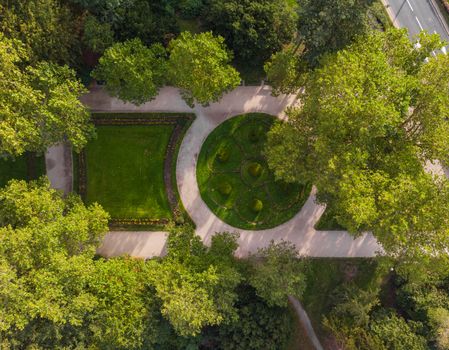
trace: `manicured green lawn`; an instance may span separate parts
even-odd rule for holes
[[[277,118],[264,114],[252,113],[232,118],[223,123],[210,134],[203,145],[199,156],[197,170],[197,178],[202,198],[216,215],[232,226],[245,229],[262,229],[274,227],[292,218],[300,209],[310,193],[311,185],[288,184],[281,182],[275,181],[274,175],[269,169],[265,158],[262,154],[266,139],[266,134]]]
[[[0,187],[4,187],[10,179],[14,179],[27,180],[27,181],[35,179],[46,174],[45,165],[45,159],[43,155],[38,157],[30,153],[28,153],[14,159],[6,159],[0,158]]]
[[[116,126],[97,126],[97,139],[88,144],[86,149],[87,181],[86,199],[87,203],[98,202],[108,211],[113,219],[171,219],[172,215],[167,198],[163,177],[163,167],[166,150],[174,125],[134,125]]]

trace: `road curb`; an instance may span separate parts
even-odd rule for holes
[[[435,1],[436,0],[431,0],[429,1],[441,24],[446,31],[446,32],[449,36],[449,26],[442,14],[441,15],[440,9],[438,5]]]
[[[400,28],[398,24],[397,23],[396,19],[390,7],[390,6],[386,0],[380,0],[383,5],[385,8],[391,20],[394,27],[399,28]]]

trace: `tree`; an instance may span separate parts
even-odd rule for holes
[[[161,310],[163,316],[167,318],[177,333],[182,336],[195,336],[199,334],[204,326],[225,323],[236,318],[236,312],[233,306],[237,298],[235,290],[241,279],[240,273],[231,264],[214,265],[212,261],[233,261],[228,258],[219,258],[221,254],[229,254],[229,249],[223,253],[214,248],[208,251],[190,227],[171,227],[168,239],[168,250],[167,255],[161,263],[153,261],[154,267],[150,267],[150,280],[156,291],[156,295],[162,303]],[[235,247],[235,238],[227,240],[231,247]],[[213,237],[212,248],[217,240],[222,243],[222,239]]]
[[[97,306],[89,315],[88,322],[91,333],[88,343],[97,345],[101,349],[141,349],[143,344],[149,345],[154,343],[158,337],[157,330],[157,322],[158,306],[151,290],[148,285],[147,276],[147,265],[142,259],[123,258],[100,259],[95,262],[95,269],[89,288],[90,292],[97,298]]]
[[[267,79],[272,87],[272,96],[278,96],[281,94],[296,94],[305,81],[305,77],[306,67],[304,67],[304,62],[301,58],[298,52],[298,47],[294,48],[289,46],[278,52],[274,53],[268,61],[264,65],[264,69],[267,75]]]
[[[270,306],[286,307],[288,302],[288,296],[291,295],[297,298],[301,297],[306,285],[305,281],[304,268],[304,263],[298,259],[298,254],[295,246],[288,242],[282,241],[276,244],[272,241],[268,247],[259,249],[258,253],[252,257],[254,268],[253,272],[249,278],[249,283],[255,288],[257,295],[263,299]]]
[[[63,334],[70,338],[72,332],[64,333],[64,329],[78,328],[84,321],[87,313],[93,310],[97,304],[95,296],[88,290],[95,268],[93,259],[96,248],[107,229],[108,216],[99,205],[84,206],[79,198],[73,196],[63,199],[61,194],[51,188],[47,180],[43,178],[39,181],[27,183],[23,181],[12,180],[4,189],[0,189],[0,263],[1,277],[0,298],[2,306],[0,321],[0,335],[4,339],[25,344],[33,342],[42,347],[53,347],[58,334]]]
[[[449,310],[442,308],[433,308],[428,311],[428,314],[436,342],[438,350],[445,350],[449,349]]]
[[[193,107],[195,101],[205,106],[212,102],[218,101],[224,93],[231,90],[237,86],[240,82],[239,73],[229,64],[233,55],[227,50],[222,37],[214,37],[211,32],[196,34],[192,34],[188,32],[184,32],[176,39],[171,41],[169,47],[170,54],[169,63],[169,72],[172,83],[181,89],[183,97],[189,106]]]
[[[50,63],[38,63],[35,67],[22,68],[26,60],[26,54],[20,42],[0,36],[0,76],[0,108],[3,112],[0,116],[0,153],[5,153],[15,156],[20,155],[26,151],[45,151],[48,146],[64,140],[71,142],[74,147],[78,149],[84,146],[93,132],[93,127],[89,122],[90,116],[87,110],[79,100],[80,95],[86,91],[76,76],[74,71],[65,66],[60,66]]]
[[[393,313],[384,313],[386,314],[376,315],[370,327],[372,333],[378,336],[383,342],[387,349],[404,350],[425,350],[427,347],[425,339],[414,332],[413,327],[402,318],[397,316]]]
[[[103,53],[106,49],[112,45],[114,41],[113,32],[109,23],[100,23],[96,17],[92,15],[88,15],[85,19],[84,23],[83,42],[86,47],[91,50],[95,53]]]
[[[145,44],[149,45],[158,42],[165,41],[179,33],[177,22],[172,18],[175,18],[174,10],[170,3],[170,0],[149,1],[145,0],[133,0],[130,2],[125,2],[120,6],[116,10],[119,20],[114,22],[114,27],[119,39],[124,40],[135,38],[140,38]]]
[[[334,52],[343,48],[352,42],[357,35],[363,34],[368,30],[367,19],[367,11],[372,1],[370,0],[335,0],[331,2],[324,0],[299,0],[298,11],[299,21],[298,27],[300,36],[306,47],[307,52],[305,57],[312,65],[316,65],[318,58],[325,53]]]
[[[153,99],[158,93],[159,88],[165,84],[166,64],[166,53],[164,48],[159,44],[155,44],[148,48],[138,39],[134,39],[123,43],[116,43],[105,51],[92,75],[96,79],[106,81],[106,90],[113,96],[115,96],[127,102],[131,102],[139,105]]]
[[[292,40],[296,28],[295,24],[296,20],[295,12],[285,0],[244,0],[240,1],[234,0],[211,0],[205,12],[204,18],[206,27],[215,33],[223,36],[228,44],[237,56],[237,58],[249,61],[252,60],[263,62],[269,58],[273,53],[280,50],[284,44],[288,43]]]
[[[272,350],[282,349],[286,347],[290,336],[293,332],[293,321],[288,309],[276,306],[272,307],[268,306],[265,302],[256,295],[251,287],[247,286],[239,289],[238,314],[238,320],[229,324],[221,325],[218,331],[219,332],[218,343],[220,348],[226,350],[257,350],[261,349]]]
[[[419,48],[409,41],[405,31],[392,29],[384,33],[376,32],[360,39],[346,49],[325,58],[322,66],[311,75],[305,87],[304,107],[290,109],[288,122],[277,124],[269,134],[266,150],[269,166],[274,170],[277,177],[292,182],[314,181],[318,189],[318,200],[331,206],[337,214],[337,221],[356,235],[370,229],[388,253],[395,256],[406,255],[414,256],[435,255],[446,250],[449,245],[449,183],[445,178],[426,173],[422,164],[437,159],[448,163],[449,146],[448,121],[449,112],[448,57],[443,55],[432,58],[425,65],[424,58],[441,45],[438,36],[423,34],[417,39],[423,45]]]
[[[175,18],[175,10],[171,0],[160,0],[156,1],[138,0],[71,0],[69,1],[87,10],[97,18],[100,22],[109,24],[112,28],[118,40],[123,41],[139,38],[144,44],[149,45],[162,42],[166,42],[180,32],[177,23],[173,18]]]
[[[23,42],[28,53],[30,60],[34,63],[41,60],[49,61],[60,64],[72,64],[76,63],[74,58],[79,55],[79,26],[76,19],[69,8],[57,0],[30,0],[26,1],[14,0],[0,0],[0,26],[1,30],[7,37],[19,40]]]

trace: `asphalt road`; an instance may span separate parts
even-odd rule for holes
[[[410,38],[412,38],[421,31],[425,30],[430,33],[438,33],[444,41],[449,42],[449,28],[448,24],[444,22],[444,18],[434,0],[383,0],[396,26],[408,28]],[[449,53],[449,45],[445,47]]]

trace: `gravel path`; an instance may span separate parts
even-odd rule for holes
[[[227,95],[218,103],[214,103],[205,108],[198,106],[193,109],[189,108],[182,99],[177,89],[169,87],[163,89],[155,100],[139,106],[132,105],[110,97],[99,87],[94,87],[89,94],[83,97],[83,102],[94,111],[163,112],[193,112],[198,116],[186,134],[180,149],[177,165],[177,178],[180,195],[184,205],[197,226],[197,233],[207,245],[215,232],[227,231],[240,233],[237,256],[244,257],[251,253],[256,252],[258,248],[267,246],[272,241],[287,240],[295,244],[300,254],[307,256],[324,257],[373,257],[380,247],[372,235],[366,234],[354,240],[346,231],[316,231],[314,227],[325,208],[315,203],[315,189],[313,189],[310,196],[299,213],[289,221],[273,229],[254,231],[236,229],[228,225],[215,216],[200,197],[196,179],[196,168],[197,158],[203,142],[207,136],[216,126],[235,115],[251,112],[263,112],[283,118],[285,108],[294,105],[298,102],[294,96],[272,97],[268,86],[239,87]],[[165,234],[161,232],[110,232],[98,252],[106,256],[113,256],[127,253],[131,255],[147,258],[165,253]]]

